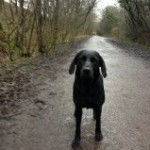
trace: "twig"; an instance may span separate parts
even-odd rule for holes
[[[14,113],[10,115],[8,115],[0,116],[0,119],[8,119],[14,116],[20,115],[22,113],[20,112],[16,112],[18,113]]]

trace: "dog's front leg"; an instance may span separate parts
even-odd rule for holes
[[[80,130],[81,124],[82,112],[82,108],[77,108],[76,106],[75,111],[75,115],[74,113],[76,121],[76,126],[75,137],[73,141],[72,146],[74,148],[78,147],[80,145],[81,133],[81,128]]]
[[[95,140],[98,141],[102,140],[103,136],[102,138],[101,125],[101,119],[102,107],[98,108],[96,108],[94,109],[96,122],[95,135]]]

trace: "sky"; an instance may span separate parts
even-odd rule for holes
[[[97,11],[95,11],[99,18],[100,17],[101,18],[103,10],[108,6],[119,6],[119,3],[117,1],[119,0],[98,0],[98,2],[95,10]]]
[[[106,6],[111,6],[109,5],[113,6],[118,5],[118,4],[117,0],[99,0],[98,5],[98,7],[102,9],[106,8]]]
[[[119,0],[98,0],[98,2],[96,8],[96,14],[100,16],[101,16],[103,10],[108,6],[118,6],[119,5],[117,1]],[[10,0],[4,0],[8,2]]]
[[[116,4],[118,4],[117,1],[118,0],[97,0],[99,1],[97,5],[98,8],[100,9],[104,9],[105,7],[110,5],[113,6]],[[4,0],[7,2],[9,2],[9,0]]]

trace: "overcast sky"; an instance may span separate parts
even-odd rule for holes
[[[118,0],[97,0],[99,1],[97,5],[98,8],[100,9],[104,9],[105,7],[110,5],[113,6],[116,4],[118,4],[117,1]],[[8,2],[10,1],[8,0],[4,0]]]
[[[103,10],[108,6],[119,6],[118,1],[119,0],[98,0],[98,1],[97,5],[96,10],[99,12]]]
[[[119,0],[98,0],[98,2],[96,8],[96,13],[101,16],[103,10],[108,6],[118,6],[119,5],[117,1]],[[4,0],[8,2],[10,0]]]
[[[98,18],[101,18],[103,10],[108,6],[119,6],[118,1],[119,0],[98,0],[98,2],[95,10],[97,11],[95,11],[98,16]]]
[[[99,8],[103,9],[107,6],[109,6],[112,5],[110,6],[118,5],[118,4],[117,0],[99,0],[98,5]]]

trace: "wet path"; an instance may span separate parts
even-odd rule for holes
[[[108,77],[104,80],[106,95],[106,103],[104,104],[102,116],[102,130],[104,138],[100,143],[94,142],[94,135],[95,123],[92,118],[92,114],[91,110],[84,110],[82,122],[82,140],[80,149],[83,150],[150,150],[150,69],[146,68],[144,64],[144,61],[137,58],[126,53],[121,49],[114,47],[103,38],[94,36],[81,45],[79,50],[82,49],[97,50],[103,57],[106,63],[106,66],[108,70]],[[0,134],[0,150],[71,150],[71,144],[74,134],[75,124],[73,116],[74,107],[72,100],[72,86],[74,77],[68,74],[68,68],[71,61],[76,52],[67,59],[65,64],[58,64],[57,67],[60,68],[60,72],[55,72],[56,76],[54,80],[48,77],[43,80],[43,83],[35,88],[38,92],[36,97],[38,99],[36,104],[29,105],[24,112],[24,113],[14,117],[11,121],[7,120],[3,122],[0,126],[9,130]]]

